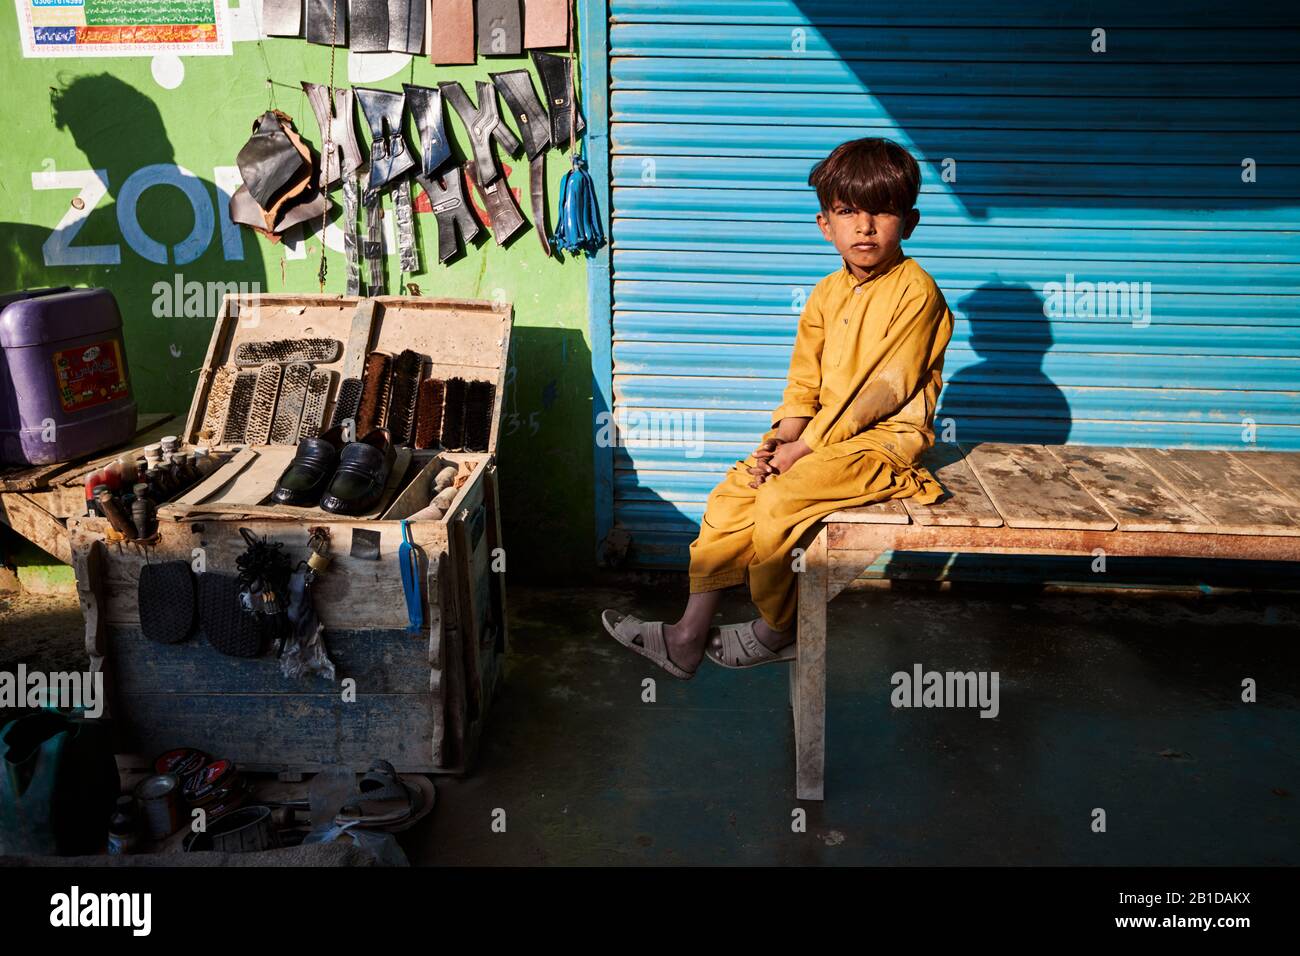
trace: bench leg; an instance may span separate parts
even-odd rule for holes
[[[826,622],[828,586],[827,531],[823,526],[806,551],[805,570],[799,575],[797,660],[791,668],[791,692],[796,748],[796,793],[799,800],[824,800],[824,741],[826,690]]]

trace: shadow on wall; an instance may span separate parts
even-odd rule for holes
[[[960,299],[960,309],[970,327],[968,342],[980,361],[963,367],[946,380],[935,417],[936,439],[961,441],[963,435],[1004,436],[1005,441],[1063,444],[1070,438],[1071,410],[1063,393],[1043,371],[1043,362],[1053,343],[1051,323],[1044,314],[1042,297],[1025,283],[990,283]],[[989,386],[1001,388],[997,403],[990,406]]]
[[[1124,0],[1069,0],[1041,6],[1004,2],[974,13],[966,0],[938,0],[924,9],[896,15],[835,0],[791,0],[839,58],[825,62],[824,79],[836,91],[862,87],[844,97],[845,126],[857,126],[861,135],[878,135],[862,125],[897,126],[930,165],[925,178],[934,183],[949,157],[958,170],[948,186],[972,218],[986,218],[990,211],[1050,206],[1105,206],[1121,214],[1124,207],[1163,207],[1172,211],[1293,206],[1296,175],[1293,165],[1300,138],[1279,97],[1295,94],[1295,17],[1282,6],[1253,0],[1233,6],[1171,2],[1133,4]],[[1271,183],[1241,181],[1243,156],[1276,171]]]
[[[595,571],[586,546],[595,537],[592,443],[577,441],[574,436],[590,436],[592,427],[591,354],[582,330],[515,325],[511,334],[511,354],[498,447],[503,515],[507,524],[503,530],[510,580],[578,583]]]
[[[157,107],[145,94],[112,75],[100,74],[73,77],[50,89],[51,137],[67,134],[86,159],[72,170],[51,158],[31,173],[31,183],[13,182],[8,187],[67,198],[68,205],[54,227],[27,222],[0,223],[0,287],[7,290],[63,284],[107,287],[115,294],[123,316],[128,357],[135,393],[143,411],[177,410],[185,406],[204,355],[223,292],[233,284],[247,291],[265,290],[266,272],[255,241],[252,256],[245,255],[244,234],[221,228],[227,193],[176,165],[175,152]],[[66,155],[67,147],[52,140],[50,152]]]

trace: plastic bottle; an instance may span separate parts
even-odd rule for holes
[[[127,855],[134,852],[138,844],[138,822],[133,797],[124,794],[118,800],[110,819],[108,838],[108,855]]]

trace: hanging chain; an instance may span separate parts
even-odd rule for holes
[[[327,273],[326,244],[325,237],[330,206],[328,191],[330,179],[329,164],[334,151],[332,136],[334,124],[331,120],[324,137],[322,153],[322,167],[320,187],[325,199],[320,231],[321,251],[318,278],[321,294],[325,291]],[[335,62],[337,31],[337,0],[332,0],[331,25],[330,65],[328,91],[328,106],[331,119],[335,116]]]

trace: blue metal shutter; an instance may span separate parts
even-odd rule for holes
[[[697,457],[672,444],[619,447],[614,452],[614,523],[630,533],[638,563],[681,566],[710,491],[726,468],[753,448],[781,394],[799,309],[815,281],[841,264],[813,225],[817,202],[805,183],[811,165],[844,139],[882,135],[909,147],[923,164],[922,223],[904,248],[936,278],[957,318],[935,430],[949,424],[957,439],[1250,448],[1260,448],[1300,450],[1300,30],[1286,5],[1064,0],[1055,4],[936,2],[885,9],[851,0],[745,0],[741,2],[610,0],[610,81],[613,262],[613,391],[616,414],[702,412],[706,439]],[[1148,321],[1134,308],[1151,283]],[[1246,161],[1254,161],[1255,182],[1242,181]]]

